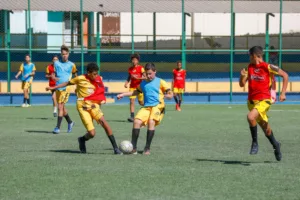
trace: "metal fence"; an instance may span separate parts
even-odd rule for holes
[[[123,82],[126,78],[128,68],[130,64],[130,54],[135,53],[141,54],[141,63],[152,62],[156,63],[158,67],[158,75],[167,80],[172,80],[172,70],[176,65],[176,60],[182,60],[183,66],[188,72],[187,77],[189,92],[228,92],[231,101],[235,92],[244,91],[236,87],[240,70],[248,64],[248,49],[255,44],[265,47],[265,59],[278,65],[290,73],[292,83],[300,81],[300,70],[298,66],[300,59],[300,28],[293,23],[300,20],[300,3],[296,1],[285,1],[281,0],[269,1],[232,0],[226,1],[159,0],[104,0],[100,3],[90,0],[71,0],[62,2],[57,0],[20,0],[17,4],[12,1],[0,1],[0,32],[0,67],[1,93],[17,92],[13,78],[23,60],[25,54],[29,53],[32,57],[32,62],[36,64],[37,72],[34,81],[39,82],[45,81],[45,69],[54,54],[59,54],[59,48],[63,43],[71,48],[70,60],[76,63],[80,74],[85,72],[84,66],[89,62],[96,62],[100,67],[101,74],[106,82]]]

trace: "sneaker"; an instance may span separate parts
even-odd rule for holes
[[[75,124],[74,122],[70,122],[72,123],[68,124],[68,128],[67,133],[68,133],[72,132],[72,129]]]
[[[250,154],[253,155],[258,153],[258,144],[256,143],[252,143],[251,147]]]
[[[57,112],[53,112],[53,116],[56,117],[57,117]]]
[[[143,155],[150,155],[150,149],[145,149],[143,153]]]
[[[178,110],[179,105],[177,104],[176,103],[175,110]]]
[[[275,148],[274,149],[274,154],[277,161],[281,161],[282,157],[281,150],[280,151],[281,145],[282,144],[278,142]]]
[[[78,139],[79,147],[81,153],[86,153],[86,148],[85,141],[83,137],[79,137]]]
[[[131,153],[131,154],[136,155],[137,155],[137,149],[133,149]]]
[[[27,104],[26,107],[31,107],[31,104]]]
[[[181,111],[181,107],[180,109],[179,105],[177,111]]]
[[[53,134],[59,134],[60,133],[60,129],[57,127],[55,127],[53,131]]]
[[[114,149],[114,154],[117,155],[123,155],[123,153],[117,148]]]
[[[23,107],[27,107],[27,104],[24,104],[24,103],[20,106]]]
[[[134,122],[134,118],[130,117],[126,120],[128,120],[128,122]]]

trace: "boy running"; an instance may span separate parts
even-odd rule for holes
[[[174,99],[176,103],[176,109],[177,111],[181,111],[181,108],[182,98],[185,86],[186,70],[182,69],[182,65],[181,61],[178,61],[177,64],[177,68],[173,70],[173,87]]]
[[[54,65],[55,62],[58,61],[58,56],[56,55],[55,54],[52,58],[52,64],[49,64],[46,69],[46,74],[45,76],[48,80],[49,78],[49,85],[50,87],[54,87],[56,84],[56,83],[55,79],[52,79],[53,74],[55,74]],[[53,107],[54,108],[53,112],[53,116],[56,117],[57,117],[57,105],[56,94],[55,90],[51,90],[52,95]]]
[[[155,131],[155,126],[159,125],[163,118],[165,111],[165,107],[164,98],[171,99],[173,96],[172,92],[166,82],[160,78],[156,77],[156,69],[154,63],[147,63],[145,67],[146,73],[146,78],[148,79],[142,81],[140,85],[134,91],[123,93],[118,95],[117,98],[120,99],[126,96],[129,96],[143,94],[144,100],[144,105],[135,116],[133,125],[132,134],[132,141],[133,149],[132,153],[137,155],[137,141],[139,136],[140,130],[142,126],[148,125],[146,145],[144,149],[144,154],[149,156],[150,152],[150,147]]]
[[[22,83],[22,88],[24,95],[24,97],[22,107],[29,107],[31,106],[29,96],[29,89],[31,86],[33,80],[33,76],[35,75],[36,68],[34,64],[32,63],[31,62],[31,58],[29,54],[25,55],[25,62],[20,65],[19,71],[16,75],[15,77],[17,80],[19,76],[22,75],[21,77]]]
[[[275,138],[272,130],[268,122],[267,111],[269,110],[271,103],[271,98],[270,89],[272,82],[272,74],[276,74],[283,77],[283,84],[281,94],[279,98],[280,101],[284,101],[287,97],[285,95],[288,83],[288,77],[287,73],[282,70],[277,66],[267,63],[263,61],[263,48],[259,46],[254,46],[249,50],[250,58],[250,63],[247,69],[242,69],[239,83],[240,87],[244,87],[248,80],[248,108],[250,112],[248,113],[247,117],[250,128],[252,139],[252,143],[251,147],[250,154],[257,154],[258,150],[257,131],[257,123],[259,124],[268,139],[273,147],[276,160],[279,161],[282,159],[282,155],[280,149],[281,144]]]

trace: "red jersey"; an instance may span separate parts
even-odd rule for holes
[[[131,77],[130,82],[130,88],[137,88],[140,84],[142,80],[140,80],[133,78],[133,75],[139,78],[142,78],[142,75],[145,71],[143,66],[139,65],[135,66],[133,66],[128,69],[128,73],[129,73]]]
[[[180,70],[174,69],[173,72],[173,87],[176,88],[184,88],[185,86],[186,70],[182,69]]]
[[[94,92],[90,95],[84,98],[84,100],[89,100],[100,101],[100,102],[104,100],[105,102],[106,100],[105,93],[105,89],[102,79],[102,77],[98,75],[94,80],[90,80],[88,76],[86,75],[84,75],[86,79],[90,81],[91,84],[95,87]]]
[[[248,100],[258,100],[271,99],[271,95],[270,91],[272,84],[273,75],[278,73],[278,68],[265,62],[262,62],[258,64],[249,64],[248,69]]]
[[[46,69],[46,73],[50,75],[54,73],[55,73],[54,66],[55,65],[51,64],[49,65],[48,65]],[[56,81],[54,79],[50,78],[49,79],[49,86],[52,87],[56,85]]]

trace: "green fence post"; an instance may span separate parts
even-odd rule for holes
[[[83,38],[84,40],[83,33],[83,19],[84,21],[83,14],[83,0],[80,0],[80,16],[81,22],[80,22],[81,38],[81,74],[84,74],[84,56],[83,47],[84,43]]]
[[[157,44],[156,39],[156,12],[154,12],[153,15],[153,49],[156,50],[156,42]],[[155,52],[154,53],[155,55]]]
[[[185,69],[186,69],[186,22],[185,24],[186,20],[185,5],[185,0],[182,0],[182,32],[181,47],[182,53],[181,51],[182,59],[182,68]]]
[[[134,51],[134,45],[135,47],[134,42],[134,0],[131,0],[131,52],[133,55]]]
[[[8,50],[7,53],[7,92],[10,93],[11,91],[11,67],[10,50],[10,12],[8,11],[4,11],[4,23],[6,36],[5,37],[5,45]]]
[[[31,21],[31,0],[28,0],[28,9],[27,13],[28,17],[27,16],[28,22],[28,28],[27,26],[28,34],[28,38],[29,50],[29,54],[32,61],[32,36]],[[31,104],[32,104],[32,85],[31,83],[30,90],[30,98],[29,96]]]
[[[71,27],[70,25],[71,29],[71,53],[74,48],[74,27],[73,18],[73,14],[74,13],[70,12],[70,23]]]
[[[266,25],[265,30],[266,28],[265,39],[265,52],[266,50],[265,57],[265,61],[268,62],[269,62],[269,46],[270,48],[269,43],[269,16],[275,17],[273,16],[276,16],[272,13],[267,13],[266,16]]]
[[[100,51],[101,45],[100,30],[100,12],[97,13],[96,21],[97,25],[96,27],[97,35],[96,34],[97,39],[96,37],[97,49],[96,55],[97,57],[97,64],[99,67],[99,73],[100,75],[100,71],[101,67],[100,68],[101,62]]]
[[[234,51],[233,53],[234,47],[234,34],[235,30],[233,29],[235,29],[234,20],[234,0],[231,0],[231,29],[230,46],[230,102],[232,102],[232,89],[233,73],[233,67]]]
[[[280,20],[279,35],[279,67],[282,68],[282,13],[283,7],[283,3],[282,1],[284,0],[280,0]],[[281,79],[282,78],[279,78],[278,87],[278,95],[280,95]]]

